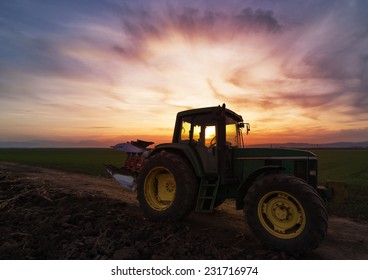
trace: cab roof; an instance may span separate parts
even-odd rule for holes
[[[226,108],[224,103],[223,106],[218,106],[199,108],[182,111],[177,113],[177,118],[199,115],[204,114],[210,114],[218,112],[220,112],[220,110],[225,110],[225,114],[229,117],[233,118],[234,120],[238,122],[242,122],[243,120],[242,116]]]

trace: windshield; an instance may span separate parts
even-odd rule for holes
[[[195,143],[200,143],[209,148],[215,146],[216,142],[216,126],[211,124],[209,125],[205,123],[200,123],[195,121],[195,119],[183,119],[181,129],[181,133],[180,142],[187,142],[191,141]]]
[[[196,117],[191,117],[183,118],[181,122],[181,127],[180,142],[186,142],[199,143],[203,145],[208,148],[216,147],[217,137],[217,122],[212,119],[210,115],[208,117],[203,115]],[[237,122],[233,119],[229,117],[226,117],[226,147],[236,147],[241,146],[241,135],[239,126]]]

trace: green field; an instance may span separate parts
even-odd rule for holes
[[[332,180],[343,181],[347,183],[349,188],[349,203],[345,205],[328,204],[329,212],[336,215],[368,220],[368,149],[327,149],[325,150],[312,150],[318,156],[319,172],[319,183],[322,184],[327,180]],[[46,148],[44,149],[0,149],[0,161],[16,162],[38,166],[57,169],[65,171],[107,177],[109,176],[102,163],[109,163],[117,166],[121,166],[125,158],[124,153],[109,149],[54,149]]]
[[[106,177],[109,176],[103,164],[106,163],[112,164],[117,166],[121,166],[125,158],[125,154],[115,150],[106,148],[94,149],[84,148],[86,149],[74,148],[38,148],[26,149],[16,148],[14,149],[0,149],[0,161],[15,162],[50,168],[56,169],[69,172],[73,172]]]
[[[341,216],[346,216],[368,220],[368,149],[328,149],[324,150],[312,150],[318,157],[319,182],[322,184],[329,180],[334,180],[346,182],[348,186],[349,193],[348,204],[344,205],[337,205],[330,203],[328,204],[329,212]]]
[[[313,150],[312,152],[316,154],[318,158],[319,172],[319,178],[320,182],[324,182],[327,180],[332,178],[338,180],[342,180],[346,182],[350,185],[359,186],[364,186],[368,187],[368,149],[345,149],[339,150],[331,149],[329,150]]]

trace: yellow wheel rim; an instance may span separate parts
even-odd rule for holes
[[[171,172],[167,169],[163,167],[156,167],[151,170],[146,177],[144,184],[144,194],[147,202],[152,209],[159,211],[165,210],[171,206],[175,198],[176,190],[176,184],[175,179]]]
[[[279,238],[286,239],[295,238],[303,232],[306,222],[306,216],[303,207],[295,197],[287,193],[279,191],[273,191],[275,192],[270,192],[263,196],[258,205],[258,213],[259,219],[263,227],[271,234]]]

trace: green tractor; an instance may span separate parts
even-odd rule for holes
[[[301,150],[266,148],[245,148],[242,135],[243,129],[247,134],[250,129],[249,123],[243,123],[243,117],[223,106],[195,109],[179,112],[177,116],[172,143],[158,145],[147,153],[143,141],[128,143],[122,148],[129,155],[124,167],[120,169],[108,165],[108,170],[122,185],[137,191],[137,198],[146,218],[157,221],[177,221],[185,218],[192,211],[210,213],[227,199],[235,199],[237,210],[243,210],[249,226],[255,235],[269,248],[295,255],[318,247],[326,236],[328,219],[323,197],[317,187],[317,158],[313,153]]]

